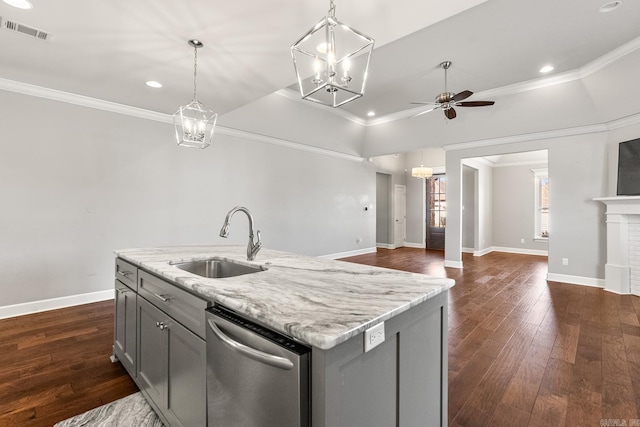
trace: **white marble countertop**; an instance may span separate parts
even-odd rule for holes
[[[406,272],[263,249],[258,254],[255,261],[246,261],[246,246],[173,246],[167,247],[116,250],[116,255],[144,269],[197,294],[244,314],[267,326],[321,349],[330,349],[380,322],[391,318],[426,300],[446,291],[455,284],[453,280]],[[267,271],[220,279],[208,279],[182,270],[168,263],[211,258],[212,256],[245,264],[265,266]]]

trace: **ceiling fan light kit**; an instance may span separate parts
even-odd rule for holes
[[[338,107],[363,96],[369,68],[370,59],[375,40],[341,22],[336,19],[334,1],[330,0],[330,6],[328,14],[291,46],[291,53],[301,97],[310,101],[334,107]]]
[[[197,89],[196,83],[197,73],[197,49],[204,47],[203,43],[198,40],[193,39],[188,41],[189,45],[194,48],[194,70],[193,99],[189,104],[182,106],[174,113],[173,118],[175,129],[175,135],[178,145],[191,148],[205,148],[211,145],[217,119],[217,114],[198,101],[196,93]]]
[[[466,90],[458,93],[448,92],[447,71],[453,63],[450,61],[444,61],[438,65],[445,70],[445,91],[435,97],[435,102],[412,102],[412,104],[426,105],[430,107],[410,117],[416,117],[437,109],[442,109],[446,118],[450,120],[455,118],[457,115],[456,110],[452,107],[477,107],[494,105],[494,101],[473,101],[461,102],[474,94],[472,91]]]

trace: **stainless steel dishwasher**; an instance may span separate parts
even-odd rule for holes
[[[308,427],[310,423],[309,409],[310,365],[311,349],[290,338],[261,326],[222,306],[216,305],[207,310],[207,395],[208,427]]]

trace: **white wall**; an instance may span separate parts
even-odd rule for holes
[[[3,275],[0,285],[0,307],[9,305],[113,289],[113,249],[196,243],[227,244],[246,244],[248,237],[247,220],[239,215],[233,218],[229,241],[217,236],[226,212],[236,205],[244,205],[252,211],[266,247],[313,255],[319,255],[368,250],[375,247],[375,211],[364,212],[363,207],[375,203],[375,169],[369,162],[352,160],[219,134],[215,137],[213,146],[205,150],[185,149],[174,144],[172,125],[35,97],[0,91],[0,115],[2,119],[2,143],[0,147],[0,223],[2,227],[0,253]],[[334,136],[348,135],[345,153],[353,153],[360,142],[351,132],[351,123],[345,120],[343,129],[336,120],[326,134],[331,140],[326,146],[336,151],[342,147]],[[286,127],[288,120],[287,111],[305,109],[300,103],[286,108],[277,96],[279,116],[268,100],[263,101],[263,117],[269,116],[273,127]],[[304,143],[307,134],[302,115],[297,115],[298,127],[288,126],[288,139]],[[251,122],[261,111],[252,106],[244,121]],[[234,116],[234,125],[241,126],[243,121]]]

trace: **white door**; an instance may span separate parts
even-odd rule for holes
[[[402,247],[405,245],[406,229],[406,187],[403,185],[395,185],[394,190],[394,248]]]

